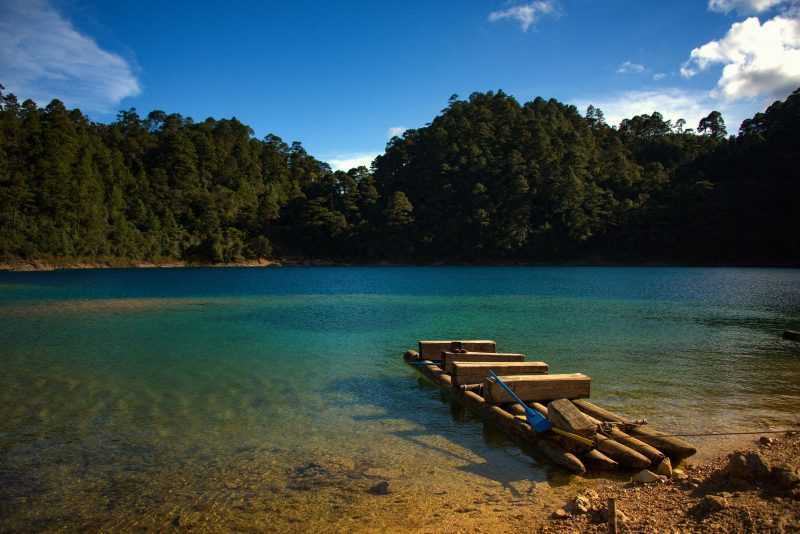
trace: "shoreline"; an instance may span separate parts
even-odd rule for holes
[[[409,262],[384,260],[380,261],[353,261],[286,257],[284,258],[263,258],[230,262],[216,262],[181,260],[160,260],[152,261],[111,258],[106,259],[58,258],[30,260],[14,260],[0,261],[0,272],[42,272],[62,270],[117,269],[181,269],[204,268],[240,268],[317,267],[651,267],[724,268],[800,268],[800,262],[734,262],[728,263],[649,261],[622,261],[596,258],[568,261],[503,261],[499,260],[479,261],[427,261]]]

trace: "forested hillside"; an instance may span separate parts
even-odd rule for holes
[[[54,99],[45,109],[6,93],[0,101],[0,254],[3,259],[109,258],[158,261],[176,259],[221,262],[274,256],[373,261],[577,261],[588,259],[631,262],[800,263],[800,247],[794,205],[800,194],[800,90],[744,123],[737,135],[728,137],[722,117],[714,111],[692,131],[681,120],[673,125],[658,113],[630,118],[615,129],[605,124],[601,111],[591,107],[584,116],[573,106],[539,98],[524,104],[501,92],[475,93],[465,100],[452,97],[446,109],[428,125],[392,139],[371,168],[334,172],[295,143],[288,144],[272,134],[258,140],[251,129],[235,119],[197,121],[156,110],[141,118],[134,110],[120,112],[115,122],[101,125]]]

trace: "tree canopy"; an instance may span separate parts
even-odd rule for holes
[[[372,261],[563,261],[596,257],[624,261],[796,263],[800,257],[800,238],[792,231],[798,187],[797,123],[800,118],[800,90],[743,123],[737,136],[728,137],[722,115],[715,110],[699,122],[696,135],[681,118],[674,126],[657,111],[623,120],[617,129],[606,124],[602,110],[591,106],[583,116],[575,107],[540,98],[522,104],[503,92],[474,93],[464,101],[455,96],[430,124],[393,138],[371,167],[338,172],[308,154],[300,142],[287,143],[273,134],[257,140],[249,127],[234,118],[198,121],[157,110],[142,118],[134,109],[123,111],[109,124],[96,123],[55,99],[45,107],[0,92],[0,255],[4,258],[121,258],[135,260],[179,259],[222,262],[261,257],[284,256]]]

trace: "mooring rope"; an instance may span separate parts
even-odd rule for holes
[[[765,434],[788,433],[796,433],[800,432],[800,428],[796,429],[772,430],[757,431],[757,432],[750,431],[742,432],[723,432],[701,433],[666,434],[660,433],[656,436],[651,436],[655,438],[664,437],[699,437],[718,436],[741,435],[756,435]]]

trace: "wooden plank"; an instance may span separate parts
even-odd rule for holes
[[[572,374],[534,375],[501,376],[502,380],[525,402],[536,401],[547,401],[561,398],[572,399],[590,396],[591,378],[581,373]],[[488,401],[495,403],[504,403],[513,401],[509,394],[497,384],[488,380],[484,380],[484,391]]]
[[[443,369],[447,369],[448,364],[452,362],[508,362],[515,361],[517,362],[524,361],[525,355],[521,354],[509,353],[481,352],[471,352],[459,353],[444,351],[441,356]]]
[[[562,398],[550,402],[547,407],[548,411],[548,418],[554,426],[563,430],[579,435],[591,437],[597,432],[597,426],[568,399]]]
[[[460,343],[462,348],[468,351],[496,352],[496,342],[492,340],[418,340],[420,359],[432,359],[436,360],[440,359],[442,351],[448,351],[455,347],[452,343]]]
[[[445,370],[452,375],[454,385],[481,384],[487,376],[490,370],[500,375],[548,374],[549,366],[544,362],[526,362],[522,361],[502,362],[465,362],[454,360],[448,360]]]

